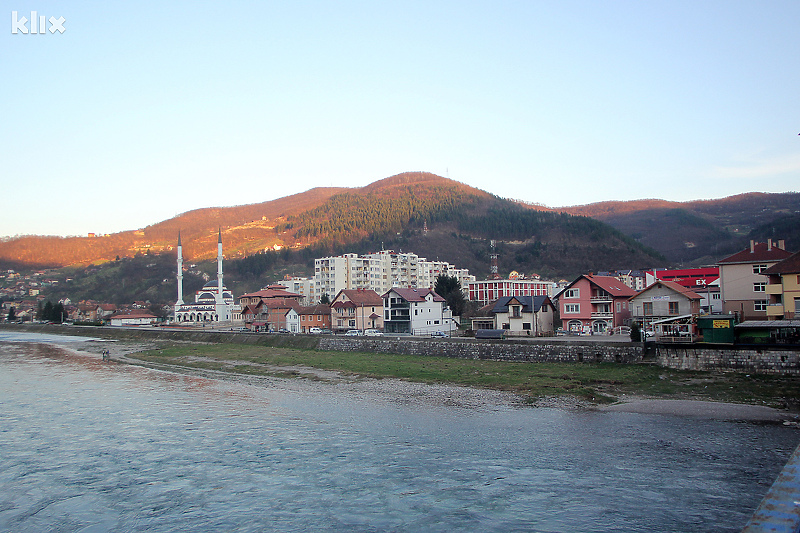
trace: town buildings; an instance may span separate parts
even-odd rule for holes
[[[300,321],[300,333],[309,333],[312,328],[319,328],[320,331],[331,330],[331,306],[324,304],[318,304],[318,305],[301,308],[298,312]]]
[[[723,313],[736,313],[739,321],[752,320],[766,320],[769,300],[766,290],[768,279],[764,272],[769,268],[792,255],[785,248],[783,239],[775,242],[770,239],[765,243],[758,243],[751,240],[750,247],[719,261]]]
[[[766,269],[763,273],[768,279],[765,291],[769,300],[766,313],[769,320],[786,320],[800,318],[798,311],[800,307],[800,252],[797,252],[776,264]]]
[[[336,332],[341,332],[353,329],[363,331],[367,329],[383,329],[384,325],[383,310],[383,300],[375,291],[367,289],[342,289],[336,296],[331,305],[331,329]]]
[[[643,289],[650,283],[646,283],[645,273],[641,271],[627,269],[629,270],[617,270],[606,272],[598,272],[598,275],[613,277],[621,281],[633,289],[638,291]]]
[[[252,293],[245,294],[239,297],[239,305],[243,322],[245,326],[254,331],[279,331],[283,330],[296,332],[300,331],[300,317],[299,312],[302,307],[299,302],[301,295],[288,291],[281,285],[273,285]]]
[[[558,298],[562,327],[567,331],[575,333],[585,333],[600,334],[605,333],[610,329],[627,324],[630,317],[629,298],[635,295],[636,291],[614,277],[587,275],[581,276],[566,286]]]
[[[508,334],[514,335],[537,336],[552,334],[554,330],[555,307],[549,297],[544,295],[534,296],[505,296],[496,301],[491,311],[494,318],[493,323],[493,328],[506,330]]]
[[[312,305],[318,302],[315,297],[314,288],[315,284],[313,278],[289,276],[286,276],[280,285],[282,285],[290,292],[300,295],[299,302],[302,305],[307,306]]]
[[[159,321],[158,317],[146,311],[137,309],[125,312],[119,312],[112,315],[109,318],[110,325],[115,326],[132,326],[149,325],[154,324]]]
[[[675,333],[677,337],[682,334],[689,339],[694,333],[693,318],[701,313],[701,303],[702,297],[697,293],[675,282],[658,280],[629,299],[629,310],[633,319],[643,325],[645,331],[654,331],[660,335],[666,333]]]
[[[555,284],[551,282],[543,281],[536,279],[499,279],[497,280],[489,280],[471,281],[467,282],[465,289],[469,300],[479,302],[485,305],[500,298],[514,296],[552,296]]]
[[[331,298],[342,290],[364,289],[371,290],[381,294],[394,287],[433,288],[439,275],[455,276],[462,286],[475,279],[466,269],[460,269],[443,261],[429,261],[412,253],[396,253],[391,250],[383,250],[379,252],[363,255],[351,254],[315,259],[314,288],[314,298],[319,302],[325,294]]]
[[[399,288],[393,288],[382,296],[383,317],[384,331],[388,333],[402,333],[416,335],[451,334],[457,327],[445,299],[431,289]]]
[[[701,296],[701,310],[707,313],[722,313],[722,304],[718,265],[717,266],[683,269],[657,269],[646,272],[646,286],[651,286],[656,280],[672,281],[692,290]]]

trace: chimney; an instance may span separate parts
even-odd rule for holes
[[[755,244],[754,240],[750,240],[750,253],[754,253]]]
[[[778,241],[777,247],[782,250],[785,250],[785,240],[781,239]]]
[[[772,249],[772,240],[773,239],[769,238],[767,244],[767,251],[771,251]]]

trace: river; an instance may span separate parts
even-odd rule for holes
[[[695,532],[740,531],[800,440],[799,430],[779,425],[692,419],[677,416],[496,406],[470,408],[354,392],[323,384],[307,388],[282,386],[280,379],[261,384],[186,375],[100,361],[100,356],[77,353],[53,345],[0,342],[0,530],[5,531],[390,531]]]

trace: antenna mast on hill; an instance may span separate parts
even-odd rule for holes
[[[490,270],[491,274],[491,278],[496,280],[500,278],[498,271],[498,255],[496,252],[496,242],[493,238],[490,242],[491,252],[490,256],[491,260],[491,266]]]

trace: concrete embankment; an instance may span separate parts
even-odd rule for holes
[[[34,324],[30,325],[3,325],[4,328],[27,332],[66,335],[75,335],[143,342],[163,340],[214,343],[231,343],[290,348],[350,352],[387,353],[524,362],[604,362],[633,363],[640,362],[643,357],[642,343],[619,342],[609,343],[583,341],[561,342],[545,339],[517,340],[479,340],[468,338],[437,339],[410,337],[352,337],[324,335],[259,334],[240,332],[191,330],[145,327],[139,328],[91,327]]]
[[[765,496],[752,518],[741,532],[743,533],[797,533],[800,529],[800,447],[798,447],[793,454]]]

